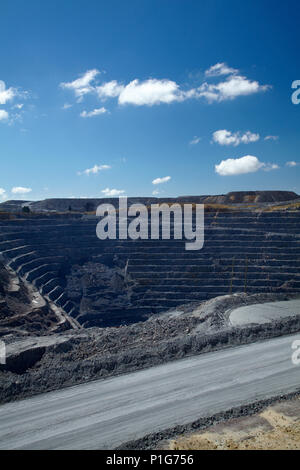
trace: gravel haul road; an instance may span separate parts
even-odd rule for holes
[[[300,388],[300,366],[294,365],[291,359],[293,341],[300,338],[300,334],[296,334],[192,357],[126,375],[87,383],[0,406],[0,449],[112,449],[127,441],[138,439],[147,434],[173,427],[177,424],[186,424],[202,417],[207,417],[234,407],[296,391]]]

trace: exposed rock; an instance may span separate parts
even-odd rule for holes
[[[54,330],[59,325],[60,321],[51,309],[47,303],[32,286],[26,284],[9,268],[0,263],[0,336],[12,334],[22,336],[30,334],[40,334]]]
[[[170,203],[182,202],[186,203],[213,204],[227,204],[231,205],[238,204],[267,204],[298,200],[300,196],[294,192],[290,191],[237,191],[221,195],[182,196],[175,198],[136,197],[132,197],[128,198],[128,204],[141,203],[147,205],[154,203],[161,203],[165,202]],[[105,203],[116,205],[118,204],[118,198],[74,198],[70,199],[64,198],[53,198],[35,202],[20,200],[7,201],[0,204],[0,211],[16,212],[21,210],[24,205],[28,206],[32,212],[37,212],[49,211],[52,212],[90,212],[95,211],[98,205]]]
[[[79,213],[85,200],[73,200],[78,213],[72,211],[52,214],[46,211],[58,208],[56,200],[50,200],[37,207],[46,213],[15,214],[12,220],[0,219],[0,335],[10,348],[7,363],[0,373],[0,401],[6,401],[86,381],[141,369],[184,357],[284,334],[300,331],[300,317],[286,318],[266,324],[232,328],[228,321],[230,309],[242,305],[294,298],[300,295],[300,211],[257,212],[247,209],[221,211],[215,207],[205,214],[205,241],[203,249],[193,252],[185,250],[185,240],[99,240],[96,235],[97,218],[92,214]],[[248,201],[261,198],[265,201],[273,195],[247,193]],[[239,193],[233,193],[228,197],[238,201],[246,199]],[[16,344],[16,337],[28,336],[28,343]],[[282,198],[296,196],[290,193]],[[179,198],[184,202],[192,199]],[[32,336],[40,336],[33,341]]]
[[[95,234],[98,220],[95,216],[71,216],[63,219],[60,215],[37,216],[9,221],[0,221],[0,251],[6,266],[12,270],[16,279],[33,286],[40,294],[48,306],[54,304],[61,313],[61,320],[70,328],[101,326],[115,326],[143,321],[151,316],[185,304],[207,300],[218,296],[245,291],[250,294],[261,293],[279,293],[294,294],[300,291],[299,257],[300,253],[300,212],[219,212],[215,210],[205,214],[205,239],[203,249],[196,251],[185,251],[185,240],[110,240],[100,241]],[[6,308],[3,303],[3,313]]]
[[[146,321],[117,328],[93,328],[77,331],[69,331],[63,334],[38,339],[36,344],[11,344],[12,351],[20,351],[19,364],[17,352],[15,359],[17,366],[0,372],[0,403],[91,380],[113,376],[118,374],[131,372],[188,356],[208,352],[300,331],[300,315],[287,318],[267,324],[233,328],[228,324],[226,314],[220,317],[220,313],[225,313],[228,308],[260,302],[285,299],[285,295],[249,296],[242,295],[226,296],[214,303],[210,301],[188,311],[182,311],[180,315],[174,316],[167,314],[152,317]],[[24,356],[29,362],[23,361]]]
[[[6,347],[6,359],[5,364],[0,364],[0,371],[9,371],[18,374],[24,374],[28,369],[33,367],[42,357],[45,352],[50,346],[54,346],[54,352],[60,353],[68,351],[68,344],[70,341],[70,337],[68,337],[55,335],[55,336],[46,337],[28,338],[28,339],[10,343]]]

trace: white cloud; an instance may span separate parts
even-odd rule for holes
[[[12,87],[6,88],[6,85],[4,81],[0,80],[0,105],[5,105],[7,104],[15,98],[18,97],[21,99],[26,99],[31,95],[27,91]],[[21,110],[23,108],[24,104],[22,103],[18,103],[11,107],[11,109],[17,109]],[[14,118],[12,118],[13,122]]]
[[[179,86],[176,82],[167,79],[161,80],[153,79],[145,80],[143,83],[136,79],[123,88],[119,96],[119,103],[123,104],[146,105],[151,106],[156,104],[177,102],[181,102],[188,99],[193,99],[205,98],[209,103],[235,99],[240,96],[250,95],[256,93],[267,90],[270,87],[266,85],[261,85],[256,81],[252,81],[245,77],[240,75],[236,75],[237,70],[227,68],[228,73],[233,73],[224,81],[214,84],[203,83],[200,87],[187,90],[181,90]]]
[[[264,140],[266,141],[271,140],[275,141],[279,139],[279,137],[274,135],[269,135],[265,137]]]
[[[3,105],[14,98],[17,94],[17,90],[11,87],[10,88],[6,88],[6,85],[4,81],[0,80],[0,104]]]
[[[84,118],[88,118],[103,114],[105,114],[107,111],[107,109],[103,107],[92,110],[92,111],[89,112],[85,111],[85,110],[80,113],[80,116]]]
[[[126,84],[122,84],[116,80],[112,80],[101,85],[96,85],[94,81],[97,76],[100,72],[96,69],[89,70],[79,78],[71,82],[64,82],[60,84],[61,88],[73,90],[78,102],[82,101],[84,94],[92,93],[101,100],[105,100],[109,98],[117,98],[120,105],[152,106],[164,103],[168,104],[176,102],[182,102],[188,99],[196,99],[205,98],[209,103],[235,99],[240,96],[248,95],[262,91],[266,91],[269,87],[266,85],[262,85],[257,81],[251,81],[247,77],[240,75],[238,70],[229,67],[224,63],[218,63],[208,69],[204,74],[208,77],[222,77],[220,83],[209,83],[205,82],[197,88],[183,89],[175,81],[168,79],[161,79],[151,78],[144,80],[135,79]],[[227,74],[227,78],[222,78]]]
[[[152,193],[152,195],[156,196],[160,194],[160,191],[158,190],[154,190]]]
[[[220,175],[225,176],[232,175],[245,174],[255,172],[264,167],[265,165],[264,163],[260,162],[258,158],[255,156],[248,155],[243,157],[235,159],[231,158],[221,161],[220,164],[215,165],[215,171]]]
[[[107,165],[99,165],[95,164],[94,167],[87,169],[81,172],[78,172],[78,175],[82,175],[84,174],[88,175],[92,174],[96,174],[101,171],[111,169],[111,166]]]
[[[62,106],[62,110],[63,109],[65,110],[70,108],[73,106],[71,104],[67,103],[66,103]]]
[[[170,176],[166,176],[166,177],[157,178],[152,181],[153,186],[154,185],[161,184],[167,182],[171,180],[171,177]]]
[[[9,117],[9,116],[8,112],[2,109],[0,109],[0,121],[4,121],[8,119]]]
[[[287,163],[286,161],[286,166],[290,167],[294,167],[300,165],[295,161],[288,161]]]
[[[4,109],[0,109],[0,121],[4,122],[5,121],[10,125],[17,121],[22,121],[22,116],[23,112],[22,109],[25,105],[22,103],[18,103],[13,105],[9,102],[18,97],[22,99],[26,99],[29,97],[29,93],[25,91],[18,88],[12,88],[14,87],[7,88],[4,81],[0,80],[0,105],[10,105],[10,110],[8,111]]]
[[[99,97],[99,98],[103,99],[108,98],[118,97],[123,90],[125,85],[119,84],[116,80],[112,80],[112,81],[104,83],[103,85],[96,87],[96,91]]]
[[[94,87],[90,84],[95,80],[96,76],[100,73],[97,69],[91,69],[93,70],[89,70],[83,74],[78,78],[71,82],[61,82],[60,87],[64,89],[69,89],[73,91],[80,102],[82,100],[83,96],[94,91]]]
[[[279,169],[279,165],[275,164],[267,163],[262,165],[264,166],[263,167],[264,171],[270,171],[274,170]]]
[[[267,85],[260,85],[258,81],[252,81],[245,77],[240,75],[231,75],[224,81],[217,84],[209,84],[206,82],[201,85],[195,92],[198,97],[202,97],[206,98],[209,103],[216,102],[220,102],[228,100],[232,100],[240,96],[244,96],[249,95],[260,92],[265,91],[270,87]]]
[[[25,194],[31,192],[32,190],[31,188],[23,187],[13,187],[11,190],[12,193],[15,194]]]
[[[235,74],[239,72],[237,71],[239,70],[228,67],[226,63],[217,63],[209,68],[209,69],[205,71],[205,75],[208,77],[212,77],[224,75]]]
[[[238,132],[233,133],[229,131],[224,129],[225,130],[219,130],[214,132],[213,135],[213,141],[221,145],[231,145],[236,146],[242,143],[246,144],[258,141],[260,137],[259,134],[252,133],[248,131],[243,134],[242,133]]]
[[[125,190],[122,190],[114,189],[107,188],[101,191],[105,196],[110,197],[114,197],[119,196],[125,193]]]
[[[126,104],[131,104],[139,106],[144,105],[152,106],[153,105],[163,103],[171,103],[175,101],[179,101],[183,99],[182,95],[177,84],[174,81],[163,79],[164,80],[150,79],[140,82],[137,78],[123,88],[119,96],[119,104],[123,105]]]
[[[3,201],[7,198],[6,191],[5,189],[1,188],[0,189],[0,200]]]
[[[192,145],[196,145],[201,141],[201,137],[195,136],[194,136],[192,140],[189,142],[191,146]]]

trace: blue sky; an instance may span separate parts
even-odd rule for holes
[[[42,0],[2,0],[0,37],[1,49],[0,82],[0,155],[1,160],[0,199],[42,199],[52,197],[98,197],[121,194],[131,196],[169,196],[224,193],[235,190],[293,190],[300,193],[299,175],[300,171],[299,138],[300,107],[291,103],[292,81],[300,79],[299,62],[299,2],[292,0],[287,2],[219,0]]]

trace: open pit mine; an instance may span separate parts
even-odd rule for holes
[[[0,342],[5,353],[0,362],[0,416],[11,416],[12,408],[5,412],[5,407],[17,406],[23,398],[37,399],[36,395],[46,392],[68,394],[69,386],[108,386],[110,380],[123,380],[119,387],[127,388],[125,378],[161,367],[174,367],[174,375],[181,374],[175,370],[180,361],[202,359],[203,363],[212,354],[228,354],[228,365],[231,352],[250,348],[246,355],[258,363],[268,349],[255,350],[255,345],[269,344],[287,338],[300,339],[300,195],[285,191],[253,191],[214,196],[192,196],[169,199],[145,198],[128,198],[128,204],[204,204],[204,242],[202,250],[186,251],[184,239],[114,239],[100,240],[96,234],[98,205],[104,203],[118,205],[117,199],[52,199],[41,201],[10,201],[0,204]],[[289,360],[293,352],[288,342],[281,343],[291,376],[268,385],[268,390],[255,388],[254,382],[252,395],[241,394],[234,400],[228,400],[220,409],[208,404],[200,411],[195,397],[194,406],[186,415],[175,414],[173,419],[145,424],[145,428],[132,425],[129,431],[117,438],[114,432],[101,441],[102,417],[92,441],[75,440],[77,448],[108,448],[138,441],[140,447],[151,446],[151,439],[144,439],[156,432],[156,439],[174,436],[171,432],[164,434],[165,430],[187,425],[197,418],[200,425],[216,416],[221,419],[232,410],[237,417],[237,406],[243,414],[250,404],[297,392],[300,387],[300,370]],[[49,448],[49,435],[27,441],[23,438],[3,438],[5,448]],[[51,448],[72,448],[71,440],[51,441]],[[196,388],[207,387],[208,371]],[[237,357],[235,362],[244,371],[242,360]],[[60,436],[67,436],[72,430],[63,429]],[[239,369],[232,373],[232,380],[237,380]],[[213,361],[207,370],[215,369]],[[171,408],[167,415],[173,417]],[[218,378],[211,376],[212,383]]]

